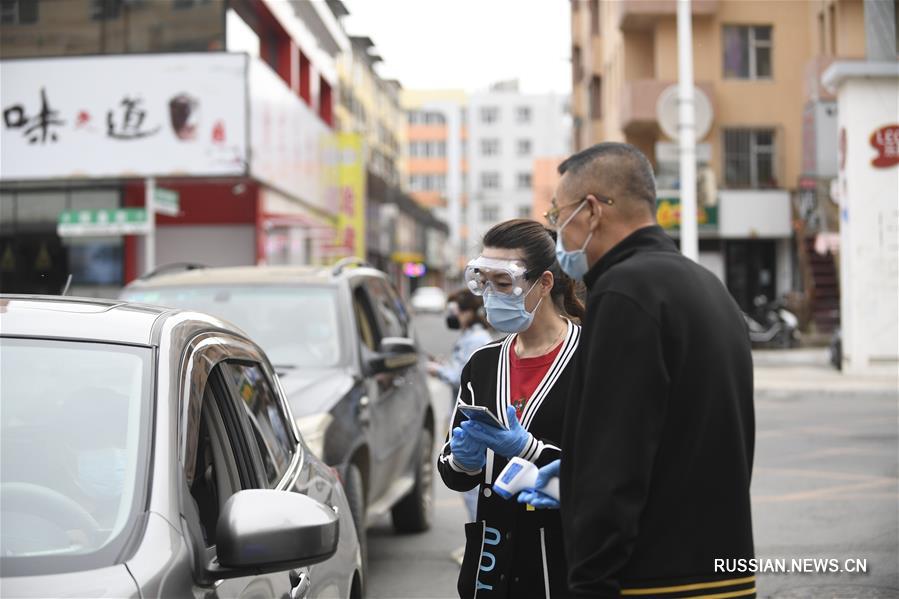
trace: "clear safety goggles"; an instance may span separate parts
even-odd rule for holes
[[[519,296],[526,292],[530,286],[527,281],[528,270],[522,262],[490,258],[479,256],[469,262],[465,269],[464,276],[467,288],[475,295],[479,296],[495,294],[510,296]]]

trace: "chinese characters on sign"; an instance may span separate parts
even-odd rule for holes
[[[41,108],[33,116],[29,116],[25,105],[17,103],[4,108],[3,117],[5,127],[9,129],[23,129],[22,133],[31,144],[55,143],[59,140],[58,129],[65,125],[66,121],[60,118],[59,111],[52,108],[48,101],[46,88],[40,88]],[[149,130],[143,127],[148,113],[142,107],[142,98],[125,96],[120,102],[118,111],[114,109],[107,112],[107,136],[114,139],[123,140],[137,139],[158,133],[161,125]],[[83,109],[78,111],[75,120],[76,127],[82,127],[90,122],[91,116],[89,111]]]
[[[141,106],[143,100],[138,97],[130,97],[126,96],[119,103],[120,111],[112,110],[107,111],[107,135],[112,138],[122,140],[130,140],[137,139],[158,133],[162,126],[149,130],[143,128],[147,113]]]
[[[52,142],[56,142],[58,138],[55,128],[64,125],[66,121],[60,120],[58,111],[52,109],[49,105],[45,88],[41,88],[40,94],[41,98],[41,109],[32,117],[28,117],[24,104],[14,104],[3,109],[3,115],[4,125],[10,129],[23,129],[23,134],[31,144]]]

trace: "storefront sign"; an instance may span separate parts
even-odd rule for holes
[[[156,213],[172,216],[178,216],[180,213],[180,196],[177,191],[156,187],[155,189],[153,206]]]
[[[151,176],[241,176],[246,174],[247,147],[246,55],[215,53],[184,53],[180,54],[134,55],[3,60],[0,64],[0,181],[102,178],[141,178]]]
[[[681,210],[679,198],[659,198],[657,201],[657,221],[660,226],[667,230],[675,230],[679,229],[681,221]],[[697,208],[697,222],[699,230],[713,230],[717,229],[718,223],[718,206],[707,206],[699,205]]]
[[[146,210],[142,208],[123,208],[118,209],[74,210],[63,211],[59,216],[57,228],[57,232],[60,237],[126,235],[138,235],[148,233],[149,225]]]
[[[899,164],[899,125],[889,125],[880,128],[872,133],[869,141],[871,146],[876,150],[878,154],[871,162],[872,166],[879,168],[887,168]]]
[[[366,210],[365,193],[366,172],[363,153],[363,141],[361,135],[354,133],[342,133],[337,135],[337,173],[339,200],[334,246],[345,248],[346,254],[362,258],[366,257],[365,230],[366,223],[365,214]]]
[[[422,263],[418,262],[407,262],[403,264],[403,272],[407,277],[412,278],[419,278],[425,275],[427,271],[426,265]]]

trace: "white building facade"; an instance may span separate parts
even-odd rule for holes
[[[519,93],[516,82],[494,85],[491,90],[471,95],[468,104],[467,115],[468,137],[467,142],[468,174],[466,185],[468,200],[464,216],[467,227],[467,247],[462,251],[470,257],[480,250],[482,236],[496,223],[515,218],[531,218],[533,203],[533,175],[534,161],[540,157],[569,155],[571,147],[571,128],[568,113],[568,96],[553,94],[532,95]]]

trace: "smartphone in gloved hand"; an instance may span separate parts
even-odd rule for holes
[[[487,408],[482,406],[477,406],[461,405],[458,409],[469,419],[487,426],[508,430],[508,427],[503,423]]]

